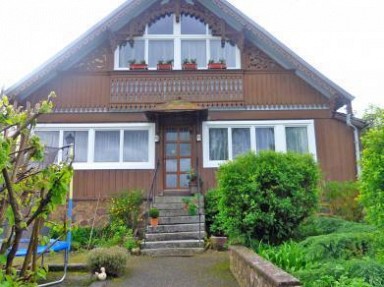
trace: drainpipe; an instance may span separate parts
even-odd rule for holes
[[[354,125],[353,124],[351,120],[352,114],[350,113],[349,112],[346,116],[346,121],[347,125],[353,129],[354,133],[355,154],[356,160],[357,178],[360,178],[361,173],[360,160],[361,158],[360,153],[360,149],[359,132],[358,128]]]

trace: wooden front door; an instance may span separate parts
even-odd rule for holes
[[[192,132],[189,127],[181,126],[169,126],[164,128],[164,135],[163,133],[164,144],[164,191],[188,191],[188,182],[187,175],[192,167],[192,153],[193,149],[192,144]]]

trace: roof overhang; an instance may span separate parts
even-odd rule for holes
[[[199,106],[195,103],[190,102],[179,99],[180,100],[175,100],[168,102],[162,104],[153,109],[146,111],[145,114],[148,119],[152,121],[164,116],[172,116],[176,115],[191,116],[204,120],[208,117],[208,109]]]

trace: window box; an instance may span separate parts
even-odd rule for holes
[[[172,68],[172,64],[157,64],[157,70],[165,70],[167,71],[172,70],[173,66]]]
[[[227,68],[226,63],[214,62],[210,63],[208,63],[208,69],[225,69]]]
[[[157,70],[164,70],[168,71],[173,69],[173,60],[169,60],[165,61],[163,60],[159,60],[157,66]]]
[[[148,66],[145,61],[141,61],[140,63],[136,63],[136,62],[137,61],[133,60],[129,62],[129,69],[132,70],[148,70]]]
[[[197,70],[197,63],[186,63],[182,65],[182,69],[185,70]]]

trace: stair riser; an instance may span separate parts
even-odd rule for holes
[[[166,256],[192,256],[196,254],[199,254],[204,252],[204,248],[187,248],[183,249],[146,249],[142,250],[142,254],[145,255],[157,257]]]
[[[182,196],[164,196],[160,197],[161,196],[154,198],[154,203],[183,203],[183,200],[188,197]],[[200,203],[203,204],[204,202],[204,198],[202,197],[200,197]]]
[[[206,235],[205,231],[201,231],[199,235],[199,232],[195,232],[175,233],[158,233],[146,234],[146,240],[151,242],[156,241],[160,241],[181,240],[205,239]]]
[[[194,223],[205,222],[205,216],[201,216],[199,220],[199,216],[174,216],[168,217],[170,216],[166,217],[159,217],[159,224],[190,224]]]
[[[160,210],[176,210],[185,209],[185,204],[183,203],[159,203],[155,202],[154,204],[153,202],[153,207],[155,207]],[[200,208],[204,208],[204,204],[200,204]]]
[[[192,242],[176,242],[178,241],[172,242],[164,242],[158,241],[160,242],[146,242],[143,244],[142,245],[142,249],[152,249],[171,248],[202,248],[204,247],[204,243],[203,241],[199,242],[200,241]]]
[[[181,209],[177,209],[179,210],[159,210],[160,212],[160,217],[167,217],[184,216],[189,216],[189,214],[187,210]],[[200,213],[203,214],[204,214],[204,209],[201,209]]]
[[[156,227],[147,226],[147,233],[167,233],[182,232],[199,231],[199,224],[181,224],[179,225],[159,225]],[[204,232],[205,228],[204,224],[200,224],[200,230]]]

